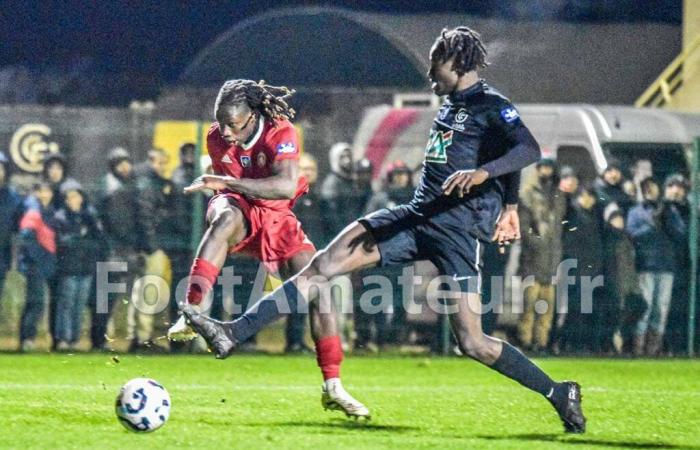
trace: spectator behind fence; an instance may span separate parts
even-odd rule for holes
[[[56,251],[55,228],[53,219],[54,211],[51,206],[53,195],[53,191],[50,184],[44,180],[33,186],[31,193],[25,200],[24,213],[20,221],[19,230],[20,241],[18,255],[18,270],[26,277],[26,301],[20,324],[20,350],[25,352],[34,350],[38,324],[43,314],[47,281],[54,276],[56,260]]]
[[[138,210],[138,221],[143,232],[140,246],[146,252],[144,274],[161,280],[169,288],[172,283],[172,265],[167,253],[177,245],[175,241],[178,213],[174,185],[164,176],[168,159],[166,154],[160,149],[154,149],[148,152],[148,160],[137,168]],[[137,308],[134,302],[138,301],[142,306],[154,304],[164,299],[153,297],[157,290],[151,289],[144,291],[144,286],[136,282],[128,313],[128,337],[131,341],[130,352],[147,351],[163,351],[153,342],[154,324],[154,315],[152,311],[143,311],[143,307]],[[158,290],[158,295],[163,294]]]
[[[672,242],[675,264],[672,298],[669,311],[664,349],[672,354],[678,354],[687,350],[688,314],[688,307],[690,264],[688,238],[689,238],[690,208],[687,200],[688,184],[687,180],[680,174],[673,174],[666,179],[664,185],[663,208],[663,220]]]
[[[98,292],[91,300],[92,319],[91,338],[93,349],[110,350],[107,340],[107,326],[113,310],[118,303],[117,298],[129,300],[135,279],[141,271],[143,264],[139,254],[139,239],[142,234],[138,214],[137,193],[131,157],[127,150],[118,146],[108,153],[108,170],[102,179],[98,207],[99,215],[103,225],[108,249],[108,258],[110,263],[127,264],[124,271],[115,271],[110,277],[110,283],[124,283],[125,293],[111,293],[104,304],[99,303],[102,293]]]
[[[635,254],[634,245],[631,237],[625,229],[625,217],[620,209],[611,209],[606,212],[603,240],[604,260],[605,268],[604,272],[605,278],[604,292],[611,307],[609,312],[611,316],[606,322],[607,325],[614,326],[613,337],[616,352],[620,353],[626,346],[622,342],[629,342],[634,335],[632,327],[640,318],[639,302],[641,298],[637,273],[635,267]]]
[[[524,311],[518,327],[520,341],[524,348],[540,351],[547,350],[555,303],[555,287],[552,283],[562,256],[562,223],[566,211],[565,196],[558,190],[559,182],[556,164],[553,160],[544,158],[536,164],[537,178],[535,182],[524,189],[521,200],[522,207],[520,216],[522,233],[522,250],[520,256],[520,273],[523,277],[534,276],[534,283],[524,291]]]
[[[637,356],[644,354],[651,356],[656,355],[661,348],[672,291],[675,270],[673,244],[663,221],[663,206],[659,201],[659,185],[651,178],[647,178],[641,182],[641,189],[644,200],[628,212],[627,229],[633,239],[636,255],[636,269],[638,273],[640,289],[647,306],[646,310],[637,324],[634,338],[633,353]]]
[[[309,185],[309,190],[307,194],[298,199],[293,209],[307,235],[318,249],[324,248],[329,238],[326,222],[326,212],[322,210],[318,187],[318,167],[315,158],[307,153],[300,155],[299,164],[300,175],[306,178]],[[287,317],[285,336],[285,353],[313,352],[304,342],[304,333],[307,314],[294,311]]]
[[[75,350],[79,342],[83,315],[91,290],[96,264],[103,253],[104,238],[102,227],[95,209],[89,203],[81,185],[73,179],[62,183],[61,190],[64,206],[57,211],[54,217],[57,243],[57,301],[54,327],[58,340],[56,349],[60,351]]]
[[[189,195],[184,194],[183,189],[191,184],[195,177],[195,154],[196,148],[193,143],[187,142],[181,145],[179,149],[180,163],[173,173],[172,178],[173,190],[172,194],[175,210],[172,215],[172,232],[170,249],[167,253],[171,261],[173,280],[169,305],[170,322],[175,323],[179,316],[179,312],[176,295],[176,288],[179,282],[188,277],[192,258],[192,242],[193,224],[197,218],[192,216],[195,214],[194,205],[194,197],[201,194]],[[182,351],[187,344],[183,342],[170,341],[170,347],[172,351]]]
[[[0,299],[2,299],[5,278],[8,270],[10,269],[12,256],[12,237],[17,232],[19,223],[22,213],[22,198],[9,183],[10,175],[10,171],[9,162],[4,153],[0,151]]]
[[[623,189],[624,178],[620,161],[610,158],[607,166],[596,180],[594,186],[596,197],[597,197],[599,216],[602,223],[603,212],[608,205],[615,202],[625,215],[633,204]]]
[[[564,260],[575,263],[575,269],[561,276],[575,276],[575,284],[569,288],[568,311],[560,335],[559,348],[565,352],[580,351],[600,351],[604,341],[611,342],[613,331],[607,332],[602,323],[605,314],[611,309],[598,288],[590,292],[584,290],[583,276],[591,279],[604,274],[601,224],[597,214],[595,191],[589,187],[581,187],[577,193],[567,212],[562,239]],[[603,338],[609,334],[609,339]]]

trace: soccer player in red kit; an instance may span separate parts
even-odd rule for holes
[[[208,227],[202,239],[190,271],[186,303],[196,308],[214,285],[228,253],[243,252],[259,259],[271,272],[278,273],[285,279],[302,270],[310,261],[316,251],[291,209],[295,201],[309,189],[298,168],[299,148],[296,130],[289,120],[295,114],[286,101],[294,93],[287,88],[272,86],[250,80],[229,80],[221,87],[215,103],[215,122],[208,131],[207,148],[212,161],[214,175],[203,175],[184,190],[189,193],[207,189],[217,191],[208,206],[207,217]],[[325,408],[341,410],[348,416],[369,417],[368,408],[347,393],[340,382],[339,371],[343,353],[331,304],[325,305],[314,302],[308,305],[313,339],[315,343],[318,363],[324,378],[322,403]],[[186,340],[197,336],[183,316],[167,332],[171,340]],[[298,307],[296,299],[289,299],[288,307]]]

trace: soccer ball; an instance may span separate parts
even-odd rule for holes
[[[121,387],[119,394],[116,399],[115,411],[118,419],[122,425],[131,431],[138,432],[151,432],[163,426],[169,417],[171,404],[170,397],[166,389],[154,380],[146,378],[134,378]]]

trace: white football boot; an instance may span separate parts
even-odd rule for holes
[[[339,378],[331,378],[326,381],[322,388],[322,393],[321,402],[324,410],[336,410],[344,412],[347,417],[353,417],[357,419],[361,417],[368,420],[371,418],[370,411],[360,402],[351,396],[343,387]]]
[[[190,325],[184,315],[180,315],[176,323],[171,326],[168,330],[167,335],[168,339],[174,341],[189,341],[197,337],[198,335]]]

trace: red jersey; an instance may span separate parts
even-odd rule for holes
[[[299,160],[299,147],[296,129],[288,120],[278,120],[272,121],[260,116],[256,132],[246,145],[228,144],[220,135],[218,122],[214,122],[207,133],[207,149],[212,162],[212,167],[215,174],[243,178],[259,179],[273,176],[272,167],[275,162],[287,159]],[[285,200],[247,199],[251,204],[274,209],[288,209],[292,207],[296,199],[308,191],[308,185],[305,178],[299,177],[296,194],[292,200]]]

